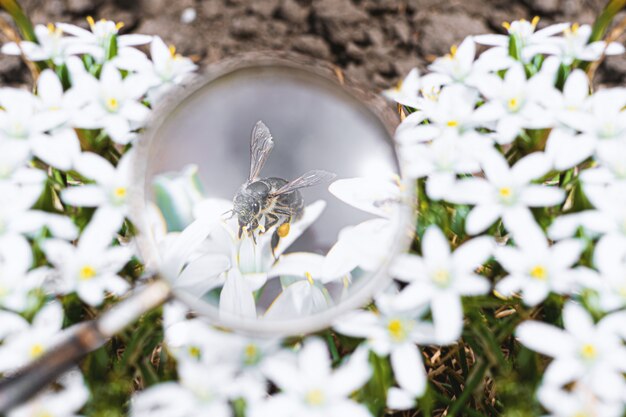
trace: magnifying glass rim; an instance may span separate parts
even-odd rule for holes
[[[224,77],[258,68],[267,71],[273,68],[283,71],[299,72],[298,76],[307,79],[310,84],[319,83],[337,89],[337,94],[367,114],[370,120],[375,120],[387,137],[388,142],[391,147],[401,175],[403,170],[397,147],[392,135],[398,120],[388,104],[383,99],[355,86],[340,83],[326,75],[323,70],[327,63],[300,57],[289,56],[285,58],[282,54],[259,54],[252,53],[229,59],[207,67],[205,74],[195,76],[166,97],[154,110],[146,129],[137,140],[135,147],[135,161],[133,173],[133,191],[129,202],[130,218],[139,230],[136,237],[138,249],[148,268],[157,266],[160,259],[157,243],[151,237],[145,214],[147,203],[146,197],[148,166],[151,148],[156,143],[155,139],[163,126],[176,111],[198,92]],[[210,323],[215,326],[256,336],[270,336],[275,337],[310,333],[329,327],[337,316],[367,304],[377,292],[390,282],[390,277],[387,273],[390,263],[396,255],[407,250],[413,238],[415,214],[408,203],[400,204],[397,228],[388,257],[375,272],[368,271],[368,277],[356,286],[356,290],[345,299],[328,309],[309,315],[287,320],[251,319],[222,312],[217,308],[182,290],[178,290],[169,282],[173,295]],[[415,191],[408,180],[402,178],[401,183],[408,202],[415,201]]]

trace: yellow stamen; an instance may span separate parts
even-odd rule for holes
[[[538,16],[534,16],[531,22],[532,27],[535,29],[540,20],[540,17]]]
[[[79,279],[85,281],[89,280],[96,276],[97,273],[95,268],[90,265],[85,265],[80,269],[79,274]]]
[[[92,16],[87,16],[86,19],[90,27],[93,29],[94,25],[95,27],[95,22]]]
[[[50,412],[46,410],[38,410],[34,416],[32,417],[54,417],[54,415]]]
[[[188,348],[188,352],[190,356],[196,359],[199,359],[201,354],[201,349],[196,346],[191,346]]]
[[[450,127],[457,127],[459,123],[457,122],[459,121],[454,120],[450,120],[447,122],[447,126]]]
[[[444,269],[439,269],[433,274],[432,279],[436,284],[443,286],[448,284],[450,279],[450,275],[448,271]]]
[[[118,22],[117,24],[116,22],[115,28],[116,26],[116,30],[120,30],[123,26],[124,27],[125,24],[122,22]]]
[[[55,31],[55,27],[53,23],[48,23],[47,26],[49,33],[54,33]]]
[[[455,57],[456,54],[458,49],[457,45],[452,45],[450,48],[450,55],[451,57]]]
[[[502,198],[509,198],[512,194],[512,189],[509,187],[502,187],[499,189],[499,193]]]
[[[250,343],[244,347],[244,358],[245,356],[244,362],[247,364],[252,364],[256,362],[258,357],[258,348],[255,344],[251,343]]]
[[[311,273],[309,272],[305,272],[305,276],[309,283],[312,285],[314,284],[313,278]]]
[[[127,188],[125,187],[118,187],[114,189],[114,194],[116,197],[121,199],[126,197],[127,193]]]
[[[45,349],[44,346],[40,343],[36,343],[30,347],[29,354],[31,358],[32,359],[33,359],[37,358],[43,354]]]
[[[505,21],[505,22],[502,23],[502,25],[507,31],[510,30],[511,26],[510,23]]]
[[[169,45],[168,49],[169,49],[170,54],[173,58],[176,54],[176,49],[175,45]]]
[[[597,350],[593,344],[589,343],[586,344],[585,343],[581,349],[581,355],[586,359],[594,359],[597,355]]]
[[[117,111],[119,107],[119,101],[115,98],[111,97],[113,98],[109,98],[106,100],[106,104],[107,108],[111,111]]]
[[[277,232],[277,233],[280,238],[284,238],[285,237],[289,234],[290,228],[290,224],[288,223],[283,223],[282,225],[278,227]]]
[[[535,265],[530,271],[530,276],[535,279],[542,281],[544,281],[547,279],[548,273],[545,267],[541,265]]]
[[[324,403],[325,401],[325,396],[323,392],[319,389],[313,389],[308,392],[305,397],[305,400],[309,405],[318,406]]]
[[[405,340],[407,333],[406,329],[404,325],[400,319],[393,319],[388,322],[387,329],[392,339],[399,342]]]
[[[510,99],[507,102],[507,106],[509,110],[513,111],[517,110],[519,106],[519,102],[518,98],[515,97]]]

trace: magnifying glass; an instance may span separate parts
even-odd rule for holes
[[[379,98],[347,85],[327,66],[312,61],[255,54],[223,62],[208,68],[205,76],[199,77],[166,98],[134,149],[133,188],[130,193],[130,217],[137,229],[136,243],[150,277],[148,283],[94,321],[75,326],[66,339],[35,362],[0,382],[0,414],[23,402],[145,312],[172,298],[184,302],[194,313],[221,328],[260,337],[279,337],[309,333],[328,327],[339,314],[366,304],[373,294],[387,283],[387,269],[394,255],[407,249],[413,232],[413,189],[401,180],[399,163],[390,134],[396,121],[392,110]]]

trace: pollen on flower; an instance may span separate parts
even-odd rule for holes
[[[432,275],[432,279],[434,283],[440,286],[445,286],[449,284],[450,278],[450,274],[448,270],[444,269],[439,269]]]
[[[127,195],[127,188],[125,187],[118,187],[114,189],[114,194],[116,198],[122,199],[126,197]]]
[[[504,21],[502,24],[503,27],[508,31],[510,30],[511,26],[510,22]]]
[[[195,346],[189,346],[188,348],[188,352],[190,356],[196,359],[199,359],[201,354],[201,351],[199,347]]]
[[[457,127],[459,123],[458,122],[457,120],[450,120],[445,124],[449,127]]]
[[[258,362],[259,358],[259,350],[257,346],[253,343],[250,343],[245,346],[244,351],[244,363],[247,365],[252,365]]]
[[[512,97],[514,98],[510,98],[507,102],[507,107],[509,111],[516,111],[518,110],[520,105],[520,100],[516,97]]]
[[[540,20],[540,17],[538,16],[534,16],[531,22],[532,27],[535,28],[536,28]]]
[[[313,389],[309,391],[308,391],[305,397],[305,400],[309,405],[316,406],[322,405],[325,401],[326,399],[324,394],[322,390],[318,389]]]
[[[93,29],[95,25],[95,21],[93,17],[92,16],[88,16],[87,15],[86,20],[91,28]]]
[[[105,103],[106,107],[109,111],[114,112],[118,110],[119,108],[119,102],[116,98],[112,97],[111,97],[107,99],[106,99]]]
[[[498,190],[498,192],[501,198],[506,200],[510,198],[513,194],[513,192],[511,188],[509,187],[500,187]]]
[[[387,329],[392,339],[399,342],[405,340],[407,333],[405,326],[400,319],[393,319],[388,322]]]
[[[35,343],[30,347],[29,352],[30,357],[33,359],[37,358],[43,354],[45,349],[43,345],[40,343]]]
[[[306,273],[305,271],[305,276],[309,283],[312,285],[314,284],[313,278],[311,273],[307,271]]]
[[[286,237],[289,233],[290,229],[290,224],[288,223],[283,223],[282,225],[278,227],[277,232],[278,236],[282,238]]]
[[[587,343],[582,346],[581,351],[581,356],[586,359],[594,359],[597,355],[597,350],[595,346],[591,343]]]
[[[450,53],[446,55],[446,58],[450,59],[454,59],[456,55],[458,49],[457,45],[452,45],[450,48]]]
[[[123,27],[124,27],[125,24],[122,22],[117,22],[115,25],[116,30],[118,30],[118,31]]]
[[[79,274],[79,279],[85,281],[89,280],[95,277],[97,273],[95,268],[93,266],[89,265],[85,265],[80,269]]]
[[[544,266],[540,265],[535,265],[530,271],[530,276],[535,279],[537,280],[544,281],[546,280],[548,275],[547,270]]]

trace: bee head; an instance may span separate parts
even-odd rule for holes
[[[241,235],[242,230],[245,229],[250,233],[258,227],[258,218],[260,210],[260,202],[253,196],[240,192],[235,197],[233,203],[233,211],[237,216]]]

